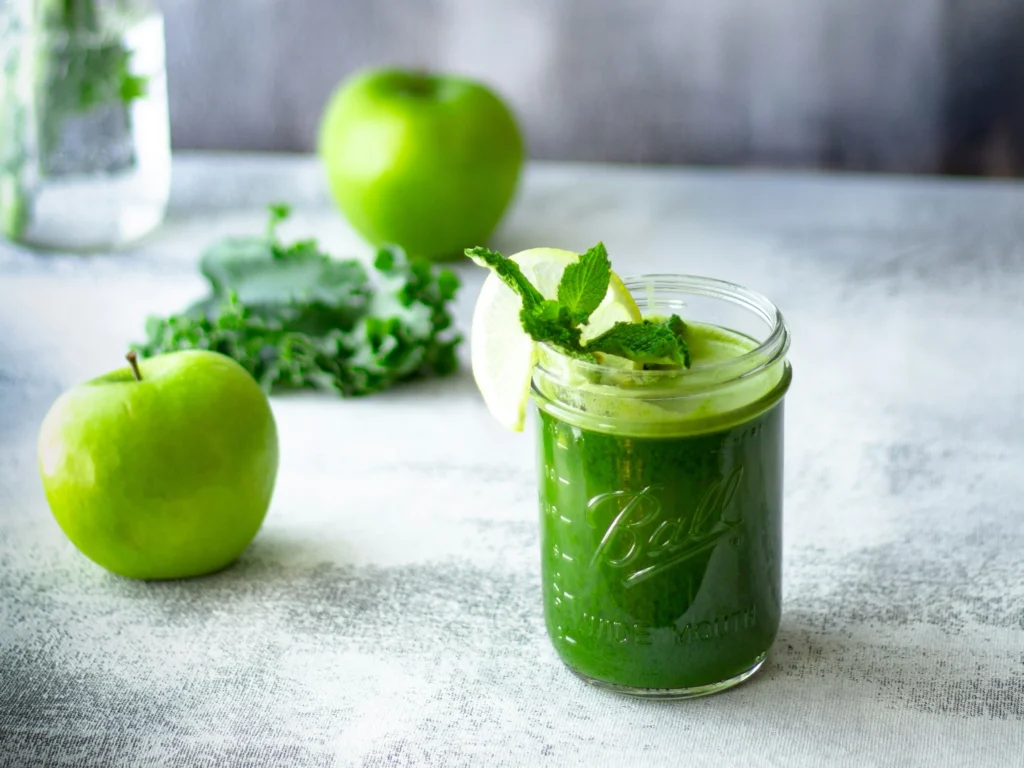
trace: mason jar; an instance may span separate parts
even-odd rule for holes
[[[541,562],[544,610],[548,633],[558,655],[579,677],[605,688],[652,698],[684,698],[722,691],[753,675],[763,663],[779,628],[782,593],[783,400],[793,376],[786,355],[791,340],[781,313],[766,297],[736,285],[701,277],[654,274],[625,281],[644,316],[680,315],[687,324],[693,367],[680,370],[631,370],[572,359],[553,348],[542,345],[531,391],[537,410]]]
[[[92,251],[118,248],[147,234],[163,220],[170,188],[170,146],[162,16],[150,0],[13,0],[3,6],[0,27],[0,230],[9,240],[36,248],[73,251]]]

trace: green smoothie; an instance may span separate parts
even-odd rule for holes
[[[533,384],[538,413],[543,598],[547,628],[558,654],[571,669],[594,682],[636,692],[694,695],[729,686],[758,668],[775,638],[780,619],[783,432],[783,398],[792,374],[783,357],[758,360],[755,340],[723,328],[687,322],[686,339],[693,360],[691,369],[671,372],[577,371],[573,362],[552,351],[544,352]]]

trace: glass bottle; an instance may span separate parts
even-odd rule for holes
[[[148,234],[163,220],[170,188],[170,142],[166,85],[163,18],[150,0],[10,0],[0,10],[0,231],[10,240],[40,249],[82,252],[115,249]]]

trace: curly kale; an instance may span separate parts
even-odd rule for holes
[[[211,285],[211,295],[180,314],[164,318],[151,317],[146,324],[147,341],[134,347],[144,357],[182,349],[209,349],[233,358],[249,371],[266,391],[305,388],[335,391],[346,397],[375,393],[406,379],[452,373],[458,367],[456,351],[462,337],[454,331],[450,307],[459,286],[458,278],[449,270],[436,268],[426,260],[408,259],[396,248],[381,248],[369,270],[358,260],[336,260],[321,251],[314,240],[285,245],[277,238],[276,225],[289,215],[285,206],[273,206],[267,234],[257,237],[229,238],[212,246],[201,258],[200,269]]]

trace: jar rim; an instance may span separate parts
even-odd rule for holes
[[[774,303],[761,293],[727,281],[698,275],[655,273],[622,278],[624,285],[636,299],[636,289],[643,291],[667,290],[725,300],[750,310],[769,326],[769,334],[757,346],[738,356],[677,370],[630,371],[629,376],[634,383],[648,385],[685,376],[688,384],[699,385],[701,380],[720,385],[758,374],[777,363],[787,353],[790,343],[790,334],[782,313]],[[622,368],[571,358],[549,344],[539,343],[538,366],[550,375],[555,372],[544,365],[545,360],[561,363],[558,367],[564,369],[568,362],[576,372],[596,377],[623,375]]]

